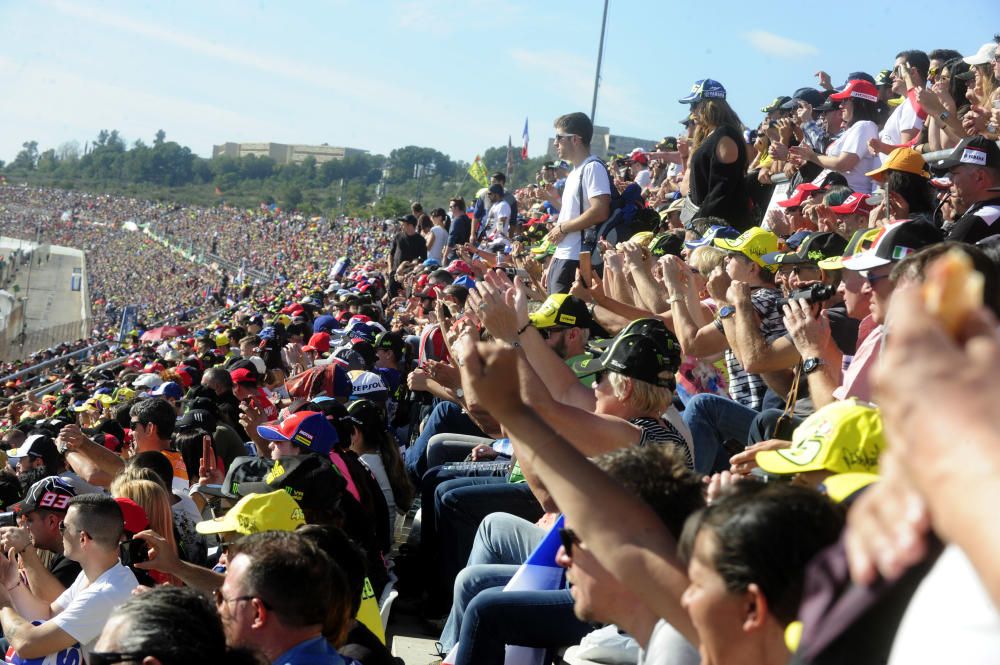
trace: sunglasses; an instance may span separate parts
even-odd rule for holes
[[[574,545],[580,544],[581,541],[572,529],[560,528],[558,533],[561,544],[567,556],[571,558]]]
[[[559,134],[557,133],[554,138],[554,143],[558,143],[563,140],[574,137],[579,135],[574,134]]]
[[[872,275],[870,272],[866,271],[862,273],[862,274],[870,286],[874,286],[878,281],[889,278],[890,274],[876,275]]]
[[[567,328],[557,327],[551,327],[549,328],[544,328],[538,329],[539,334],[541,335],[544,340],[548,340],[552,334],[564,331]]]
[[[232,598],[225,598],[222,592],[221,588],[216,588],[212,593],[216,605],[219,606],[230,603],[254,599],[254,598],[258,599],[265,608],[270,609],[270,606],[257,596],[251,595],[245,595]]]
[[[87,662],[91,665],[110,665],[125,662],[140,662],[147,654],[143,652],[95,652],[90,653]]]

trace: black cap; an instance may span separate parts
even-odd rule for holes
[[[283,489],[290,494],[303,509],[331,510],[337,507],[341,496],[346,488],[346,482],[328,459],[319,455],[297,455],[284,457],[269,464],[269,468],[259,480],[238,482],[235,488],[229,481],[229,474],[223,487],[225,491],[241,497],[255,493],[268,493],[278,489]],[[244,463],[244,466],[249,466],[248,473],[256,475],[260,468],[260,464]],[[232,463],[235,468],[240,460],[255,459],[240,457]]]
[[[199,409],[190,409],[184,415],[177,419],[175,426],[175,431],[188,431],[197,429],[201,429],[211,434],[216,428],[217,421],[215,416],[207,410]]]
[[[794,252],[780,252],[764,255],[761,260],[767,263],[782,265],[815,264],[824,259],[842,256],[847,246],[847,241],[836,233],[826,232],[816,232],[808,235],[798,246]]]
[[[397,222],[398,221],[414,225],[415,227],[418,223],[417,218],[412,214],[408,214],[401,217],[397,218]]]
[[[853,72],[848,75],[843,85],[838,90],[844,90],[852,80],[863,80],[872,83],[873,85],[877,84],[874,78],[869,73],[857,71],[859,72]]]
[[[791,99],[785,102],[781,105],[781,109],[786,110],[796,109],[798,101],[803,101],[809,104],[815,108],[823,103],[825,99],[823,95],[819,90],[809,87],[804,87],[796,90]]]
[[[964,164],[975,166],[993,168],[1000,168],[1000,148],[997,143],[980,135],[963,138],[947,158],[938,161],[933,164],[934,169],[949,169]]]
[[[244,489],[244,486],[259,488],[264,482],[265,477],[274,465],[270,460],[255,456],[242,456],[234,459],[230,465],[222,485],[222,493],[231,498],[238,498],[258,490]],[[273,491],[268,488],[263,491],[268,492]]]
[[[391,350],[397,355],[402,355],[405,347],[405,343],[399,334],[390,331],[386,331],[377,336],[374,343],[374,349],[380,349]]]
[[[32,485],[23,501],[13,506],[12,510],[19,515],[28,513],[40,508],[58,512],[65,512],[68,508],[68,501],[77,494],[72,486],[63,479],[56,476],[51,476],[42,479]]]
[[[670,232],[666,232],[655,236],[649,245],[649,249],[653,256],[660,257],[668,255],[680,256],[683,245],[683,239],[678,235]]]
[[[675,387],[675,375],[678,364],[666,355],[662,347],[653,338],[637,333],[619,334],[600,358],[588,358],[573,363],[573,371],[580,377],[604,371],[610,371],[655,385],[672,389]]]
[[[493,194],[504,195],[504,189],[502,185],[498,184],[494,184],[489,187],[488,192]]]

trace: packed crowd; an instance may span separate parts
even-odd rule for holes
[[[117,369],[72,368],[59,394],[11,399],[5,412],[0,492],[11,513],[0,516],[0,620],[10,659],[83,656],[90,663],[149,662],[392,663],[377,602],[398,585],[437,633],[444,663],[544,662],[569,646],[578,658],[647,663],[990,662],[1000,633],[997,535],[987,525],[998,483],[997,431],[988,414],[1000,393],[994,369],[1000,358],[1000,179],[999,36],[975,53],[904,51],[877,76],[855,71],[837,88],[828,78],[765,106],[759,129],[749,131],[730,108],[721,82],[700,79],[680,101],[688,110],[686,134],[606,163],[590,155],[593,126],[582,112],[555,119],[557,160],[541,170],[536,184],[508,192],[502,172],[471,202],[458,197],[426,212],[420,202],[391,225],[377,220],[350,226],[256,212],[174,210],[154,223],[177,243],[210,243],[213,256],[275,275],[271,282],[241,287],[224,315],[187,334],[150,343],[129,336]],[[403,548],[395,540],[402,518],[417,511],[413,532]],[[75,227],[50,221],[52,237],[74,240]],[[211,288],[194,277],[173,294]]]

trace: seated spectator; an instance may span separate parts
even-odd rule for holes
[[[113,663],[123,658],[152,665],[185,665],[196,662],[209,662],[224,665],[252,665],[259,662],[252,653],[226,646],[226,637],[219,614],[205,595],[194,590],[169,587],[160,587],[148,592],[133,596],[113,610],[91,654],[91,662]]]
[[[81,565],[82,571],[72,585],[54,601],[47,601],[37,596],[23,584],[15,562],[7,557],[0,557],[0,578],[5,590],[0,599],[0,620],[5,638],[21,658],[40,658],[80,644],[85,658],[93,649],[94,645],[113,609],[128,598],[137,584],[135,576],[118,561],[119,544],[124,530],[122,511],[111,497],[95,494],[71,497],[62,526],[65,556]]]

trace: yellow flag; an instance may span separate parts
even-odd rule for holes
[[[480,156],[478,154],[468,171],[469,175],[479,184],[484,187],[489,187],[489,180],[485,166],[482,164]]]

